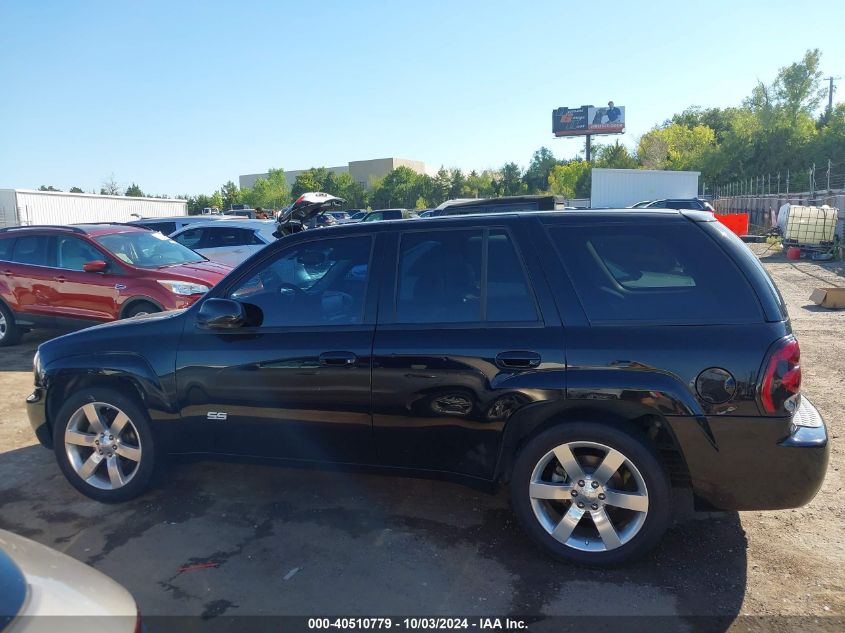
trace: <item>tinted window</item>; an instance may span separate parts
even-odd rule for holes
[[[550,232],[591,322],[646,322],[707,324],[733,322],[758,322],[762,317],[756,295],[741,272],[726,253],[702,230],[691,223],[648,223],[553,227]]]
[[[477,322],[481,320],[481,286],[482,230],[450,230],[446,231],[415,232],[402,235],[399,256],[399,274],[396,307],[396,321],[402,323],[426,323]]]
[[[14,238],[10,238],[0,239],[0,260],[9,260],[11,257]]]
[[[161,222],[159,223],[152,223],[147,225],[143,225],[153,230],[158,231],[166,235],[173,233],[177,228],[176,222]]]
[[[674,209],[699,210],[704,208],[702,204],[697,200],[668,200],[665,205],[667,208]]]
[[[652,208],[661,209],[666,208],[666,201],[664,200],[660,200],[651,203],[647,205],[647,208]]]
[[[258,271],[240,283],[229,294],[230,298],[259,307],[263,314],[264,327],[346,325],[362,323],[363,319],[372,240],[367,236],[312,241],[286,250],[268,263],[262,263]]]
[[[205,239],[202,244],[201,248],[221,248],[253,244],[254,232],[249,229],[234,227],[215,227],[205,229]]]
[[[56,264],[58,268],[73,270],[82,271],[85,263],[97,260],[104,260],[105,258],[103,254],[86,242],[78,238],[69,236],[58,236],[56,239]]]
[[[487,300],[486,321],[537,321],[537,314],[535,304],[522,265],[510,236],[505,231],[493,230],[489,233],[488,245],[487,290]]]
[[[52,265],[52,260],[49,249],[50,236],[42,235],[34,235],[32,236],[20,236],[16,239],[13,251],[12,260],[18,263],[43,266],[48,266]]]
[[[173,237],[174,240],[185,247],[193,249],[203,247],[202,243],[204,234],[204,229],[200,228],[196,228],[187,230]]]

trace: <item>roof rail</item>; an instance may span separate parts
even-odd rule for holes
[[[99,221],[95,222],[83,222],[77,223],[73,225],[68,225],[72,227],[77,227],[93,225],[109,225],[126,226],[126,223],[113,221]]]
[[[0,232],[6,232],[19,230],[36,229],[40,229],[63,230],[78,233],[86,233],[83,229],[79,227],[70,225],[20,225],[10,227],[0,228]]]

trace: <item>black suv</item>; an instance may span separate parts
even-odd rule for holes
[[[741,510],[792,508],[809,502],[822,484],[829,452],[825,423],[800,390],[799,351],[782,298],[748,247],[706,212],[625,210],[491,214],[346,225],[296,233],[274,243],[247,260],[189,309],[93,328],[41,344],[35,360],[35,391],[28,399],[29,418],[41,443],[52,448],[67,479],[87,496],[106,502],[126,500],[144,491],[164,453],[194,453],[359,466],[487,484],[509,483],[513,509],[527,533],[554,556],[580,563],[609,566],[643,553],[657,543],[671,518],[672,488],[690,491],[701,508]]]

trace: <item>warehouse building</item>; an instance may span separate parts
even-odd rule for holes
[[[429,172],[424,162],[399,158],[384,158],[367,160],[351,161],[346,165],[326,168],[329,172],[338,173],[349,173],[355,182],[364,187],[368,187],[372,181],[382,177],[394,169],[401,166],[407,167],[420,174],[425,174]],[[267,173],[239,175],[239,187],[244,188],[252,188],[257,179],[267,177]],[[287,183],[292,187],[298,175],[308,170],[301,169],[284,172]]]
[[[51,225],[96,222],[125,222],[141,217],[166,217],[187,215],[187,202],[183,200],[57,192],[21,189],[0,189],[0,228],[21,225]]]

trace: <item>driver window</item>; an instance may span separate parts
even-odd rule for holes
[[[286,250],[268,262],[262,263],[257,273],[242,281],[229,294],[229,298],[258,307],[263,312],[262,327],[341,325],[362,324],[372,242],[372,238],[366,236],[308,241]]]
[[[97,250],[85,242],[77,238],[69,236],[60,236],[56,238],[57,252],[57,268],[79,271],[83,271],[86,263],[97,260],[106,260],[105,256]]]

